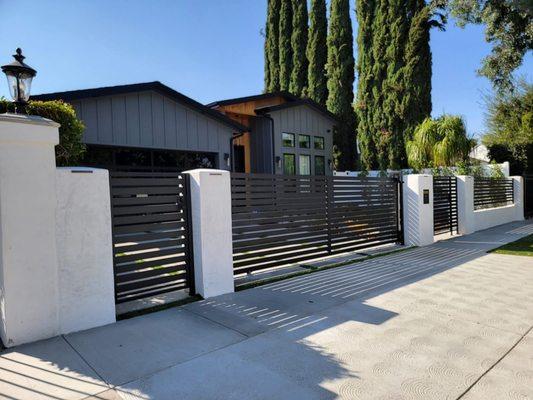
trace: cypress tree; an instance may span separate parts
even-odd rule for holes
[[[307,96],[321,105],[325,105],[327,97],[327,81],[325,68],[327,60],[327,29],[326,6],[325,0],[311,0],[309,35],[307,50],[306,52],[309,65],[308,68],[308,85]]]
[[[289,90],[292,71],[292,46],[291,42],[292,34],[292,0],[280,0],[279,29],[279,86],[281,90]]]
[[[405,0],[389,0],[388,14],[389,34],[389,40],[385,55],[385,62],[387,66],[386,75],[383,85],[384,90],[383,111],[385,120],[383,128],[388,134],[388,150],[382,155],[387,158],[380,163],[388,168],[396,169],[406,166],[406,160],[404,136],[405,124],[405,117],[402,106],[405,91],[404,70],[404,48],[408,31],[408,15]]]
[[[356,117],[352,106],[353,100],[353,86],[355,71],[353,51],[353,36],[350,15],[349,0],[331,0],[330,9],[330,23],[327,41],[328,47],[327,76],[328,97],[326,102],[328,110],[337,116],[338,123],[333,136],[334,144],[339,155],[337,161],[337,168],[341,170],[353,170],[356,166]]]
[[[376,0],[357,0],[356,7],[356,13],[358,21],[358,34],[357,38],[358,50],[358,59],[357,63],[358,81],[356,109],[358,118],[357,134],[361,153],[361,161],[362,167],[368,170],[372,168],[376,162],[376,156],[377,152],[373,134],[371,112],[371,107],[374,102],[372,95],[372,88],[374,84],[374,80],[371,70],[374,62],[372,49],[373,47],[373,34],[372,25],[376,4]]]
[[[360,138],[363,165],[367,168],[398,168],[406,165],[405,143],[416,126],[431,114],[431,53],[429,45],[429,29],[437,23],[431,21],[433,10],[424,0],[357,0],[357,15],[359,24],[358,41],[358,68],[359,76],[357,100],[357,108],[359,120],[358,131]]]
[[[291,78],[290,82],[289,91],[296,96],[303,96],[307,90],[307,78],[308,62],[306,54],[306,50],[308,41],[308,23],[307,0],[293,0],[292,4],[293,14],[293,21],[291,42],[293,55]]]
[[[432,107],[431,94],[432,56],[429,43],[430,37],[430,29],[432,25],[439,26],[439,24],[431,21],[432,11],[429,6],[426,5],[424,0],[416,0],[412,2],[412,13],[413,17],[410,26],[405,47],[405,59],[404,78],[405,94],[403,103],[403,107],[405,111],[405,135],[410,137],[416,126],[421,123],[424,119],[430,116]]]
[[[389,0],[381,0],[376,2],[372,24],[372,36],[373,34],[372,53],[373,63],[370,68],[373,80],[370,88],[372,101],[369,105],[369,113],[368,117],[373,141],[377,147],[384,148],[380,143],[384,143],[380,135],[385,135],[390,136],[383,106],[384,106],[385,92],[384,84],[387,74],[387,67],[386,52],[390,38],[389,23],[388,19],[389,13]],[[387,157],[386,151],[378,151],[375,157],[372,161],[371,167],[383,169],[386,164],[382,157]],[[390,139],[385,142],[390,143]]]
[[[279,38],[279,18],[280,0],[268,0],[267,13],[267,19],[265,33],[265,54],[264,58],[265,64],[265,91],[268,92],[277,91],[280,89],[279,84],[279,48],[278,44]]]

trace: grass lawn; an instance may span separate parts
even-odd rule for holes
[[[529,256],[533,257],[533,235],[530,235],[523,238],[513,242],[507,244],[491,251],[494,253],[516,255],[525,256]]]

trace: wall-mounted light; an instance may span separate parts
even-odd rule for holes
[[[332,169],[332,160],[331,159],[327,159],[329,160],[327,161],[329,169]]]
[[[228,153],[224,153],[224,160],[226,163],[227,167],[230,167],[230,154]]]
[[[276,156],[275,160],[276,162],[277,167],[280,168],[281,168],[281,158],[280,156]]]
[[[19,112],[23,112],[25,106],[30,97],[31,85],[33,77],[36,75],[37,71],[22,61],[26,58],[22,54],[22,50],[18,47],[14,56],[15,61],[1,67],[7,78],[10,93],[15,105],[15,113]]]

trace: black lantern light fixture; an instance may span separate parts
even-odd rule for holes
[[[14,56],[15,60],[12,63],[2,66],[2,70],[6,75],[11,96],[15,105],[15,112],[23,112],[25,106],[30,96],[32,79],[36,75],[37,71],[23,62],[25,58],[22,54],[22,50],[18,47]]]

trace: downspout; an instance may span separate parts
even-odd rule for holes
[[[233,144],[234,140],[235,140],[243,136],[245,134],[244,132],[236,135],[232,135],[232,136],[230,139],[230,168],[231,172],[235,172],[234,169],[234,157]]]
[[[270,114],[263,114],[264,117],[270,120],[272,145],[272,157],[273,169],[272,173],[276,175],[276,168],[275,149],[275,136],[274,121]]]

